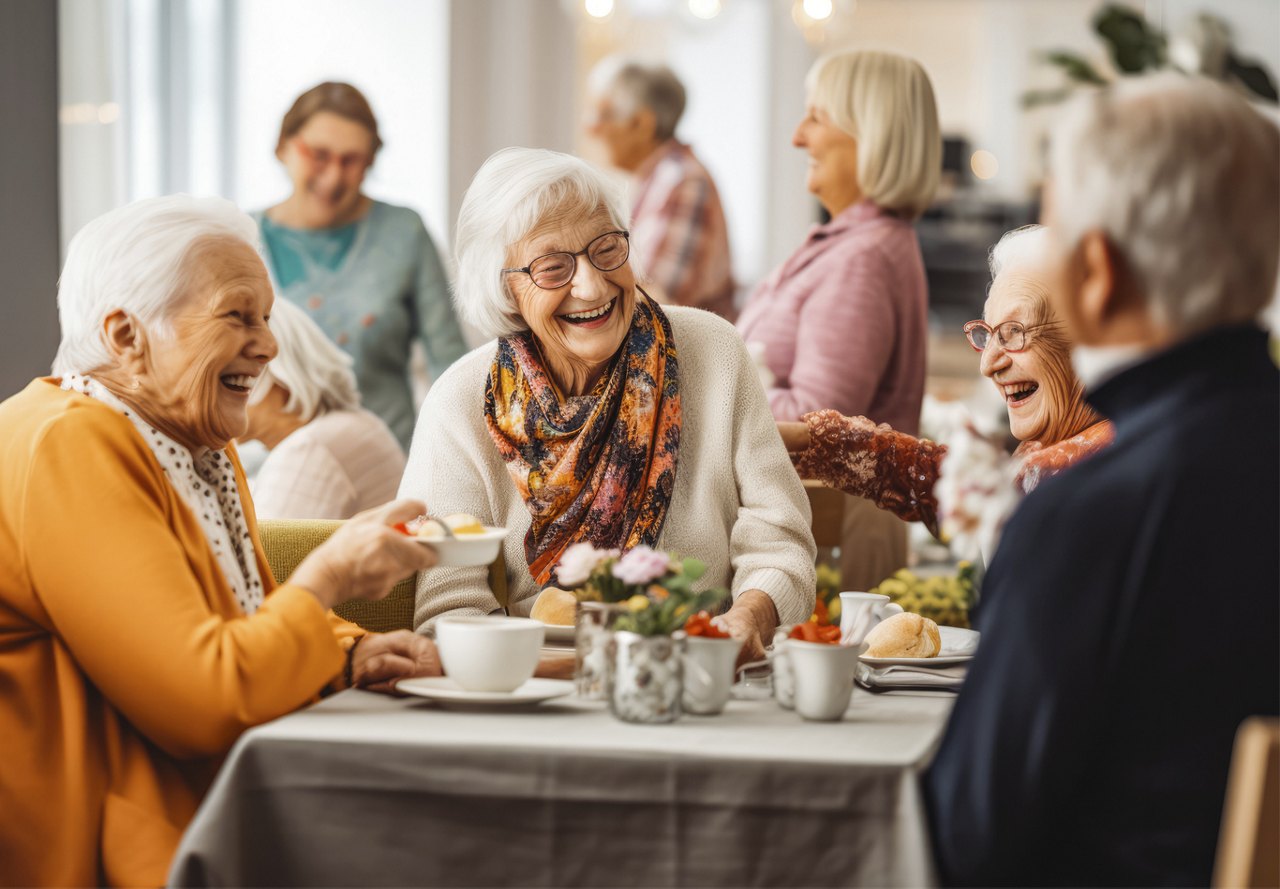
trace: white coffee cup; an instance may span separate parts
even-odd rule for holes
[[[735,677],[735,666],[738,654],[743,644],[740,639],[688,636],[685,646],[682,709],[688,713],[702,715],[715,715],[723,711],[731,695]]]
[[[903,612],[903,608],[895,603],[886,595],[864,592],[843,592],[839,594],[841,605],[841,616],[840,625],[842,646],[860,646],[870,631],[880,622],[890,616]]]
[[[446,616],[438,619],[435,624],[435,636],[445,674],[465,690],[480,692],[512,692],[531,678],[537,666],[545,630],[542,622],[522,617],[494,616]]]
[[[794,684],[794,709],[803,718],[816,721],[838,721],[842,718],[850,703],[860,647],[810,642],[796,639],[788,639],[785,651],[793,672]]]

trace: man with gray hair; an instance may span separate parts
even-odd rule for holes
[[[732,320],[736,316],[727,227],[718,192],[708,171],[674,134],[686,104],[685,88],[670,68],[609,59],[599,65],[591,77],[592,108],[587,121],[587,132],[603,143],[611,164],[631,174],[633,180],[631,241],[642,271],[659,292],[652,294],[660,301],[705,308]]]
[[[1280,377],[1256,320],[1274,292],[1280,237],[1280,133],[1234,92],[1207,80],[1164,74],[1126,80],[1080,99],[1066,111],[1054,135],[1044,215],[1050,231],[1051,299],[1075,347],[1072,358],[1091,405],[1116,425],[1114,444],[1033,492],[1010,520],[986,579],[976,625],[984,634],[925,788],[942,880],[963,885],[1209,885],[1235,735],[1243,720],[1280,711],[1280,576],[1275,545],[1280,536]]]

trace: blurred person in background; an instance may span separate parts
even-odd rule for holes
[[[274,283],[279,294],[307,311],[329,338],[354,358],[354,370],[364,405],[385,421],[407,453],[416,414],[410,371],[411,344],[417,339],[424,347],[431,376],[435,378],[467,349],[451,303],[447,273],[419,215],[410,209],[372,200],[361,189],[381,145],[377,121],[366,98],[351,84],[325,82],[301,94],[283,118],[275,153],[288,174],[294,191],[283,202],[256,214]]]
[[[279,352],[267,365],[250,397],[248,411],[249,427],[244,438],[260,441],[270,452],[250,486],[258,518],[345,519],[395,498],[406,457],[391,431],[379,417],[361,407],[350,356],[335,346],[302,309],[283,299],[275,304],[269,324]]]
[[[796,421],[809,412],[828,409],[847,416],[863,416],[914,437],[918,432],[926,369],[928,294],[924,267],[914,223],[930,204],[941,174],[941,140],[933,90],[926,71],[914,60],[890,53],[862,51],[832,54],[816,61],[806,79],[807,107],[791,141],[809,155],[807,185],[832,219],[813,228],[798,250],[755,290],[738,321],[738,329],[775,381],[766,390],[774,416],[778,421]],[[907,563],[907,527],[897,518],[857,499],[846,505],[841,567],[845,589],[867,589]]]
[[[1275,288],[1280,230],[1280,133],[1230,88],[1180,73],[1125,78],[1066,107],[1053,134],[1044,213],[1050,236],[1048,295],[1065,328],[1088,403],[1116,426],[1113,444],[1028,496],[1009,522],[984,584],[984,604],[976,619],[983,638],[924,786],[941,877],[955,885],[1210,885],[1235,734],[1244,719],[1280,712],[1280,574],[1275,547],[1280,535],[1280,378],[1257,320]]]
[[[686,105],[685,87],[669,68],[608,59],[592,73],[592,105],[586,132],[602,142],[612,165],[631,174],[633,180],[631,239],[640,267],[662,302],[708,309],[732,321],[736,314],[727,224],[714,181],[689,146],[676,139],[676,129]]]

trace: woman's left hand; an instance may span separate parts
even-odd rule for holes
[[[763,659],[765,655],[765,648],[772,640],[779,621],[777,610],[771,598],[761,590],[746,590],[738,596],[733,605],[727,612],[714,618],[712,623],[736,638],[744,641],[738,656],[738,665]]]
[[[406,678],[443,675],[436,645],[430,639],[407,630],[398,630],[390,633],[370,633],[359,640],[352,657],[352,686],[387,693],[394,691],[395,681]]]

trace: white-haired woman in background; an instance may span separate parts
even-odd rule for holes
[[[8,767],[0,771],[0,843],[5,881],[18,885],[162,885],[175,847],[221,761],[242,731],[309,703],[324,689],[355,684],[387,688],[399,677],[440,672],[432,643],[411,633],[369,634],[331,615],[331,606],[353,598],[380,599],[399,580],[434,563],[433,553],[389,527],[423,511],[421,501],[396,502],[352,519],[303,561],[286,583],[277,585],[262,554],[251,501],[231,440],[245,433],[248,395],[277,347],[267,324],[274,299],[252,220],[227,201],[177,196],[139,201],[91,221],[71,242],[58,290],[62,338],[51,378],[38,379],[0,405],[0,727]]]
[[[302,309],[282,299],[275,304],[269,325],[277,343],[278,353],[268,364],[249,399],[247,439],[258,439],[271,452],[250,484],[258,518],[344,519],[393,499],[405,467],[405,455],[388,426],[376,415],[362,408],[350,357],[333,343]]]
[[[809,156],[807,187],[831,216],[830,222],[814,227],[798,250],[758,287],[741,314],[737,327],[775,380],[767,395],[777,421],[796,421],[805,413],[829,408],[847,416],[864,416],[909,434],[917,435],[925,381],[928,301],[925,272],[914,224],[930,203],[940,177],[941,141],[933,91],[927,74],[916,61],[889,53],[861,51],[830,55],[818,60],[807,75],[807,109],[792,138]],[[906,527],[887,513],[851,508],[846,509],[842,569],[847,588],[866,589],[906,563]]]
[[[640,290],[631,264],[624,206],[602,174],[577,158],[549,151],[511,148],[488,158],[466,193],[457,226],[458,307],[465,320],[498,339],[462,358],[435,384],[420,416],[401,493],[426,498],[441,512],[463,511],[510,530],[504,548],[511,614],[528,615],[541,588],[556,584],[558,558],[574,543],[626,550],[643,544],[700,559],[709,566],[703,583],[731,588],[734,603],[720,619],[733,635],[746,641],[744,656],[757,657],[779,624],[807,619],[814,604],[814,548],[807,498],[786,454],[750,358],[731,325],[710,313],[681,307],[660,307]],[[445,612],[486,614],[499,609],[483,568],[433,571],[419,585],[415,623],[420,629]]]

